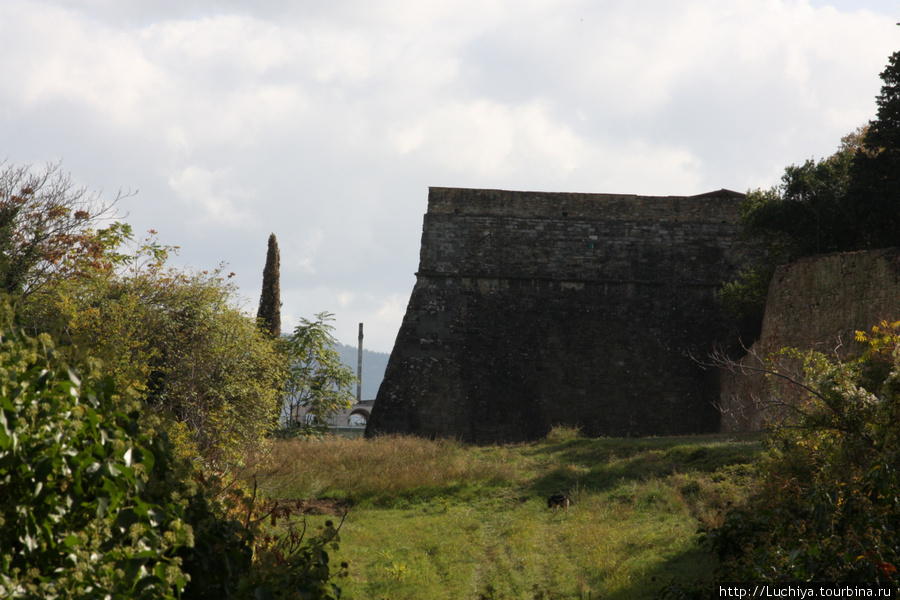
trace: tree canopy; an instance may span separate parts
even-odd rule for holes
[[[852,178],[849,194],[857,213],[855,220],[864,233],[863,238],[865,247],[874,248],[900,246],[900,50],[891,56],[889,63],[881,75],[883,85],[876,99],[878,107],[876,119],[870,122],[860,152],[855,153],[852,167]]]
[[[103,202],[98,194],[75,184],[68,173],[61,170],[59,163],[48,165],[42,169],[0,163],[0,290],[26,296],[45,285],[53,276],[66,278],[83,275],[86,269],[100,267],[104,258],[110,232],[97,226],[113,216],[114,204],[124,196],[120,193],[111,203]]]
[[[10,167],[0,170],[0,494],[6,501],[0,513],[0,596],[15,598],[171,598],[333,598],[340,595],[325,551],[338,540],[333,523],[306,538],[292,531],[287,542],[259,528],[267,509],[251,491],[278,423],[288,380],[298,385],[294,347],[262,331],[242,306],[229,274],[221,267],[208,271],[177,269],[166,262],[177,248],[158,244],[154,232],[139,239],[125,222],[109,221],[112,209],[52,165],[43,171]]]
[[[763,250],[760,258],[735,280],[724,285],[721,296],[726,312],[754,323],[756,335],[763,315],[769,280],[777,267],[802,257],[827,253],[875,249],[900,246],[900,52],[895,52],[881,75],[884,84],[877,99],[877,118],[843,138],[837,151],[829,157],[787,167],[779,185],[766,190],[758,189],[749,191],[742,205],[741,220],[745,235],[760,242]]]
[[[326,428],[326,420],[339,411],[351,407],[354,402],[352,387],[357,381],[352,370],[341,362],[331,323],[334,315],[325,312],[317,314],[313,321],[304,318],[285,342],[289,354],[292,358],[287,381],[287,400],[282,417],[283,428],[292,434],[308,435],[322,433]],[[300,418],[301,406],[305,411],[305,418]]]

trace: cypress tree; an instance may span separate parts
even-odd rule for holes
[[[257,316],[258,323],[263,330],[269,332],[275,339],[281,336],[280,293],[280,257],[276,237],[273,232],[268,238],[268,248],[265,266],[263,273],[262,289]]]

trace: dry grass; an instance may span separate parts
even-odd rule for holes
[[[349,499],[356,504],[390,506],[436,495],[457,494],[464,496],[476,489],[501,485],[516,477],[514,461],[487,460],[478,448],[471,448],[451,440],[429,440],[405,436],[383,436],[373,440],[349,439],[329,436],[322,439],[281,441],[276,444],[270,459],[284,475],[280,479],[278,488],[270,494],[290,498],[332,497]]]

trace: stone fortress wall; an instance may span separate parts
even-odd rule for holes
[[[767,362],[771,354],[785,348],[819,351],[829,356],[842,359],[864,351],[863,345],[855,341],[855,331],[868,331],[883,320],[894,321],[900,318],[900,248],[841,253],[802,259],[777,269],[771,282],[760,337],[741,361],[745,370],[723,373],[720,404],[722,411],[722,431],[750,431],[764,428],[778,413],[767,410],[778,399],[773,396],[773,389],[785,389],[774,384],[777,380],[768,380],[760,369],[771,368]],[[800,367],[787,360],[779,360],[780,368],[796,369]]]
[[[702,369],[692,356],[705,356],[716,343],[734,343],[735,331],[719,312],[715,290],[746,264],[752,251],[739,240],[737,224],[742,194],[725,190],[692,197],[522,192],[444,188],[431,188],[424,222],[417,280],[367,427],[367,435],[398,432],[458,438],[468,442],[486,443],[538,439],[557,423],[578,426],[588,435],[632,436],[695,433],[719,430],[719,373]]]

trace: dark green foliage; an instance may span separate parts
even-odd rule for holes
[[[260,524],[265,507],[244,492],[240,476],[251,454],[265,455],[265,436],[276,427],[287,363],[276,342],[232,304],[234,289],[219,272],[189,273],[164,266],[170,247],[160,246],[153,237],[135,240],[128,225],[117,223],[96,232],[89,227],[108,210],[52,166],[36,176],[29,168],[0,168],[0,287],[16,293],[21,309],[16,315],[4,296],[0,306],[0,598],[195,598],[221,600],[251,598],[338,598],[326,550],[336,542],[336,531],[284,543]],[[273,235],[275,286],[277,296],[277,249]]]
[[[71,598],[162,599],[175,598],[221,600],[236,598],[340,598],[340,590],[332,582],[347,566],[334,573],[328,562],[328,549],[336,549],[337,531],[331,526],[307,540],[290,532],[282,538],[267,536],[259,527],[224,516],[207,500],[206,493],[222,483],[209,481],[175,458],[164,435],[157,433],[157,419],[143,412],[140,403],[127,403],[117,393],[110,377],[90,376],[83,381],[58,358],[49,335],[30,338],[12,326],[12,309],[0,302],[0,498],[0,596],[7,598]],[[254,563],[253,547],[260,555]],[[251,513],[259,508],[248,502]]]
[[[801,257],[830,252],[858,249],[865,243],[862,228],[855,224],[854,217],[847,201],[851,166],[862,132],[845,136],[839,150],[832,156],[818,161],[808,160],[802,166],[793,165],[786,168],[780,186],[766,190],[749,191],[741,206],[741,222],[744,236],[759,242],[763,250],[760,258],[733,281],[726,283],[720,291],[720,299],[727,313],[751,324],[745,327],[757,335],[764,311],[769,282],[776,268]]]
[[[180,549],[178,556],[182,561],[182,568],[190,577],[182,597],[186,600],[221,600],[246,597],[242,594],[248,577],[252,576],[254,566],[252,561],[255,533],[244,526],[241,522],[222,514],[212,506],[208,499],[209,487],[196,485],[187,471],[183,470],[171,472],[172,479],[168,480],[162,489],[174,490],[183,503],[184,518],[193,527],[193,547]]]
[[[756,190],[748,194],[742,214],[742,224],[749,235],[760,238],[780,255],[777,259],[785,262],[800,257],[839,251],[871,249],[896,246],[900,237],[900,63],[900,52],[896,52],[881,76],[884,84],[877,99],[878,117],[866,126],[844,137],[838,150],[834,155],[819,161],[808,160],[801,166],[793,165],[786,168],[780,186],[767,191]]]
[[[766,192],[749,192],[742,208],[742,224],[748,234],[764,239],[770,252],[778,252],[782,260],[837,251],[857,249],[865,245],[861,229],[853,221],[853,215],[847,200],[852,160],[856,150],[856,137],[851,135],[844,138],[841,146],[835,154],[819,161],[808,160],[801,166],[793,165],[786,168],[780,187]]]
[[[259,572],[265,584],[253,588],[253,597],[268,600],[287,600],[298,597],[297,590],[301,590],[299,597],[305,600],[339,600],[342,596],[341,590],[332,580],[346,575],[347,563],[342,563],[336,573],[330,563],[329,551],[337,551],[339,547],[338,529],[329,519],[320,531],[309,539],[305,539],[306,523],[299,532],[292,527],[272,546],[259,551],[261,565]]]
[[[780,185],[771,189],[750,191],[744,203],[741,221],[746,235],[761,242],[765,250],[763,257],[736,280],[725,285],[721,293],[724,309],[733,316],[761,320],[769,280],[777,267],[802,257],[834,252],[843,252],[900,246],[900,52],[896,52],[881,75],[884,84],[877,99],[878,113],[874,121],[843,138],[836,154],[819,161],[808,160],[801,166],[793,165],[786,168]]]
[[[235,305],[236,289],[221,269],[199,273],[167,267],[165,263],[170,248],[158,246],[153,238],[134,240],[126,227],[110,238],[110,253],[128,270],[95,270],[87,276],[58,281],[28,298],[23,307],[30,331],[52,330],[67,344],[61,349],[77,363],[89,358],[102,360],[106,373],[114,377],[118,393],[139,399],[159,414],[166,414],[178,422],[178,429],[167,428],[181,451],[194,447],[208,464],[224,469],[276,427],[282,399],[286,360],[277,350],[277,344]],[[141,244],[131,256],[118,253],[121,245]]]
[[[168,443],[135,405],[128,407],[119,397],[110,378],[81,380],[59,360],[47,335],[32,340],[9,326],[9,307],[2,305],[4,323],[0,385],[0,514],[0,589],[4,598],[95,598],[107,593],[114,598],[179,598],[233,598],[251,567],[252,534],[235,521],[217,516],[185,465],[178,464]]]
[[[856,218],[866,230],[866,243],[868,247],[891,247],[900,245],[900,52],[895,52],[881,75],[883,83],[880,94],[876,99],[878,107],[877,118],[869,123],[868,130],[862,145],[862,151],[856,154],[853,164],[853,174],[850,195],[857,213]]]
[[[280,256],[276,238],[273,232],[268,239],[268,247],[265,268],[264,266],[262,289],[257,316],[260,326],[276,339],[281,336],[281,318],[280,309],[281,305],[280,294]]]
[[[759,337],[764,314],[769,285],[777,264],[774,260],[763,260],[741,272],[736,279],[723,285],[719,292],[719,298],[724,310],[732,317],[738,320],[739,330],[744,338],[743,343],[748,344]]]
[[[114,598],[176,598],[187,582],[188,574],[182,569],[180,553],[193,545],[193,532],[176,497],[155,493],[153,481],[172,458],[162,439],[147,432],[136,411],[114,407],[114,391],[107,382],[82,382],[74,372],[55,361],[50,338],[30,339],[10,327],[10,308],[4,305],[0,378],[0,535],[0,595],[6,598],[89,598],[107,595]]]
[[[0,277],[0,288],[8,293],[16,293],[21,291],[25,273],[24,267],[29,262],[26,257],[19,257],[15,247],[15,239],[16,223],[21,212],[23,204],[13,197],[7,198],[0,198]]]

